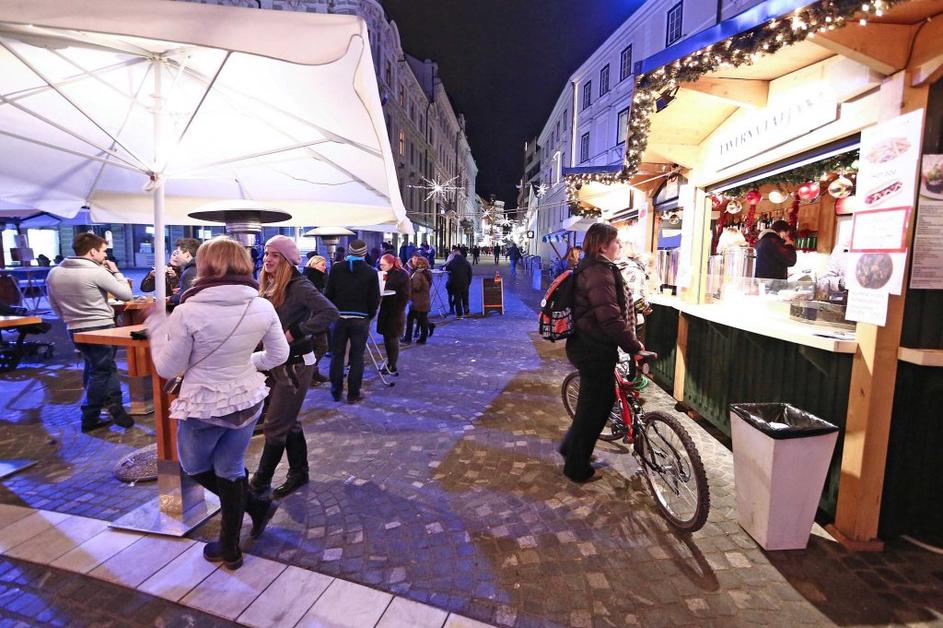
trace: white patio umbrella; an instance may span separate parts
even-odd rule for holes
[[[358,17],[270,11],[153,0],[0,0],[0,155],[0,192],[8,202],[70,217],[87,204],[95,221],[154,224],[156,251],[163,251],[164,224],[200,224],[188,214],[229,208],[282,210],[292,214],[282,225],[395,223],[400,231],[412,230],[401,199],[374,72],[366,24]],[[157,255],[158,276],[163,272],[164,259]]]

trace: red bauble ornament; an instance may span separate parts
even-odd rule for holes
[[[812,201],[818,198],[820,194],[820,184],[817,182],[808,182],[799,186],[797,193],[798,197],[802,200],[808,201]]]
[[[745,194],[744,200],[750,205],[756,205],[762,200],[762,196],[758,190],[751,190]]]
[[[723,204],[725,200],[723,196],[715,195],[711,195],[712,209],[720,209]]]

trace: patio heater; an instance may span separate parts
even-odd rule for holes
[[[325,227],[318,227],[305,232],[304,237],[318,237],[327,248],[328,256],[328,260],[332,262],[339,242],[339,238],[343,236],[352,236],[356,233],[344,227],[329,226]]]
[[[249,249],[254,247],[258,236],[262,230],[262,225],[272,223],[285,221],[291,219],[291,214],[280,210],[269,209],[265,210],[223,209],[224,210],[199,211],[190,213],[189,217],[200,221],[221,223],[225,223],[227,235]]]

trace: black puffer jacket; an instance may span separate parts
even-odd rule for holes
[[[459,254],[445,265],[445,270],[449,271],[449,283],[452,289],[462,290],[467,289],[470,285],[472,280],[473,272],[471,265],[464,256]]]
[[[788,276],[788,269],[797,263],[797,255],[795,247],[786,243],[777,233],[771,230],[763,230],[756,245],[756,257],[755,276],[759,278],[778,279],[785,280]]]
[[[333,302],[342,315],[361,318],[372,319],[376,314],[380,302],[379,281],[375,270],[363,261],[359,260],[345,260],[334,263],[329,274],[325,292],[325,296]]]
[[[587,257],[577,266],[574,296],[575,338],[593,349],[606,353],[605,358],[610,360],[617,346],[632,355],[643,348],[635,333],[635,319],[626,304],[631,302],[621,274],[615,264],[601,257],[591,258]]]
[[[286,287],[286,297],[284,302],[275,308],[283,329],[291,332],[293,340],[290,344],[290,356],[287,363],[299,362],[302,356],[314,350],[313,336],[326,332],[328,328],[338,317],[338,309],[316,289],[312,283],[295,270],[293,275]]]

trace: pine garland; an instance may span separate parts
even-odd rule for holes
[[[723,195],[730,198],[740,198],[749,191],[770,184],[777,184],[785,186],[799,185],[811,181],[819,181],[835,172],[854,178],[857,172],[859,151],[855,150],[819,161],[740,186],[726,190]]]

